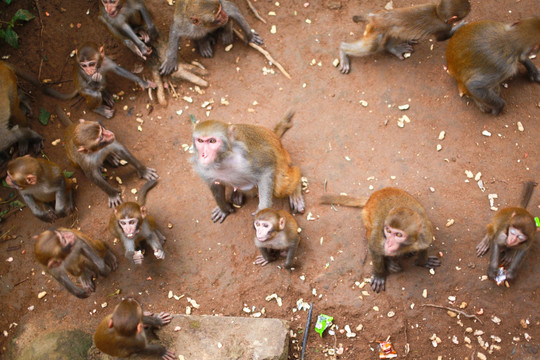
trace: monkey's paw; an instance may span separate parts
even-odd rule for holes
[[[172,319],[172,315],[169,313],[163,312],[161,312],[154,317],[156,317],[160,320],[162,325],[170,323]]]
[[[294,213],[299,213],[303,214],[305,211],[305,203],[304,199],[302,195],[297,195],[299,196],[290,196],[289,198],[289,202],[291,210]]]
[[[211,218],[214,223],[215,223],[219,221],[221,224],[229,214],[234,212],[234,208],[233,208],[229,206],[228,212],[221,210],[219,206],[218,206],[212,211]]]
[[[114,196],[109,196],[108,202],[109,200],[109,206],[110,208],[114,208],[122,203],[121,194],[119,193]]]
[[[154,254],[156,258],[161,260],[165,259],[165,254],[163,250],[158,250],[154,251]]]
[[[373,275],[372,274],[371,283],[372,290],[378,293],[382,290],[383,291],[385,291],[385,276]]]
[[[169,350],[166,350],[166,352],[163,356],[162,354],[162,360],[176,360],[176,356],[174,352]]]
[[[141,251],[135,251],[132,258],[134,263],[138,265],[142,264],[144,257],[144,256]]]
[[[251,42],[257,45],[262,45],[264,44],[264,40],[259,36],[259,34],[253,31],[252,32],[252,38],[251,36],[250,42]]]
[[[158,175],[156,170],[152,168],[149,168],[147,167],[141,177],[147,180],[155,180],[159,178],[159,175]]]
[[[428,268],[430,268],[439,267],[441,264],[441,262],[439,258],[435,256],[429,256],[427,262],[424,266]]]
[[[255,265],[259,265],[264,266],[268,264],[269,263],[262,255],[258,255],[260,256],[257,256],[254,262]]]
[[[490,243],[488,238],[486,241],[485,237],[476,247],[476,253],[477,257],[480,257],[487,253],[490,247]]]
[[[176,58],[175,58],[171,60],[167,60],[160,66],[159,71],[160,75],[168,75],[177,70],[178,68]]]

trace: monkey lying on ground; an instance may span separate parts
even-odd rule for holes
[[[432,225],[420,203],[405,191],[397,188],[387,187],[375,192],[368,198],[356,198],[344,195],[336,195],[326,194],[321,199],[322,203],[329,204],[339,204],[347,206],[362,207],[362,218],[366,231],[367,241],[373,264],[373,274],[371,280],[372,289],[377,293],[385,289],[385,280],[387,271],[396,273],[402,271],[398,261],[401,256],[412,253],[417,253],[416,265],[431,268],[440,266],[441,262],[436,256],[428,256],[428,249],[433,240],[433,234]]]

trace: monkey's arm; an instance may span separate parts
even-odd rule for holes
[[[120,76],[138,83],[141,88],[145,89],[151,87],[151,88],[155,88],[156,86],[153,82],[149,81],[145,81],[141,79],[141,78],[120,66],[109,59],[112,63],[111,66],[111,71]]]
[[[145,348],[145,349],[139,352],[137,352],[137,354],[144,355],[155,355],[160,356],[164,360],[175,360],[176,358],[175,354],[171,351],[166,349],[164,346],[156,344],[148,344]]]
[[[114,187],[107,182],[103,177],[100,172],[99,167],[93,170],[89,169],[89,171],[83,168],[84,173],[89,179],[99,187],[108,195],[109,201],[109,207],[113,208],[117,206],[122,202],[120,190]]]
[[[529,59],[528,54],[529,53],[524,53],[520,55],[519,62],[521,62],[525,67],[528,73],[530,80],[534,82],[540,83],[540,72],[536,67],[534,63]]]
[[[181,34],[179,29],[181,28],[181,24],[177,24],[177,20],[173,20],[173,22],[170,29],[168,47],[166,52],[165,61],[161,65],[159,69],[161,75],[168,75],[177,70],[178,68],[177,57],[179,41],[180,41]]]
[[[526,253],[527,249],[525,248],[521,248],[523,249],[516,250],[516,252],[514,255],[506,275],[509,280],[513,280],[516,276],[517,270]]]
[[[28,194],[22,194],[23,199],[28,207],[29,207],[33,214],[41,220],[47,222],[52,222],[57,219],[57,214],[49,207],[46,211],[40,206],[36,203],[34,197]]]
[[[258,207],[257,212],[263,209],[272,207],[272,202],[274,187],[274,180],[275,164],[268,167],[270,169],[265,171],[259,176],[259,180],[257,184],[258,189],[259,203]]]
[[[150,14],[143,1],[140,1],[138,6],[137,7],[140,12],[142,18],[147,27],[148,34],[150,35],[151,39],[155,39],[159,37],[159,35],[150,15]]]
[[[497,269],[499,265],[500,249],[501,251],[500,246],[497,241],[497,237],[496,237],[493,242],[493,248],[491,254],[490,262],[488,270],[488,277],[493,278],[493,279],[496,277],[497,273]]]
[[[294,244],[289,247],[287,254],[286,260],[284,264],[284,266],[286,269],[290,269],[292,266],[294,260],[294,256],[297,248],[297,241],[295,241]]]
[[[480,241],[476,247],[476,254],[478,257],[482,256],[489,250],[490,246],[490,239],[488,234],[487,233],[481,241]]]
[[[93,248],[83,240],[79,238],[79,244],[81,253],[85,256],[95,265],[98,270],[99,274],[103,276],[107,276],[110,273],[111,269],[105,262],[103,258],[101,258]]]
[[[130,239],[125,236],[122,231],[119,227],[120,226],[116,225],[117,229],[117,234],[120,234],[120,236],[124,249],[125,253],[125,257],[131,260],[136,264],[142,264],[142,262],[143,258],[139,256],[135,256],[135,244],[133,239]]]
[[[385,292],[385,280],[386,276],[385,263],[385,259],[383,255],[378,254],[374,251],[370,249],[370,252],[372,260],[373,268],[373,272],[371,280],[371,286],[373,290],[378,294],[381,290]]]
[[[155,231],[152,231],[151,234],[147,240],[148,243],[154,252],[155,257],[158,259],[165,259],[165,253],[161,244],[160,240]]]
[[[73,205],[71,194],[71,190],[67,190],[66,181],[63,176],[60,181],[56,192],[55,201],[55,209],[56,215],[60,216],[64,216],[68,213],[72,211]]]
[[[91,291],[90,289],[83,289],[75,285],[71,279],[67,275],[63,267],[61,266],[50,270],[51,275],[61,284],[72,294],[79,298],[86,298],[90,295]]]
[[[233,3],[225,0],[226,1],[222,1],[223,10],[228,14],[230,18],[234,20],[240,27],[245,35],[245,39],[246,43],[248,42],[252,42],[258,45],[263,45],[264,43],[263,39],[255,32],[251,30],[251,28],[245,19],[240,12],[237,6]]]
[[[172,317],[170,313],[160,312],[162,313],[157,314],[145,315],[143,318],[143,323],[144,327],[159,328],[164,325],[169,323],[172,319]]]
[[[152,168],[148,168],[138,161],[132,153],[123,145],[117,142],[116,143],[116,151],[119,156],[123,158],[130,163],[135,167],[140,178],[143,178],[147,180],[155,180],[159,178],[156,170]]]

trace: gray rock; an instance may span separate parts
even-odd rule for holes
[[[79,330],[71,330],[67,331],[57,331],[40,336],[33,341],[30,345],[22,349],[19,356],[15,359],[20,360],[86,360],[88,350],[92,344],[92,336]]]

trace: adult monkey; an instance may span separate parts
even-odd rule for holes
[[[143,355],[154,355],[161,356],[161,360],[175,360],[176,357],[173,351],[168,350],[162,345],[148,343],[145,328],[151,330],[159,328],[171,322],[172,316],[168,313],[163,312],[156,315],[147,312],[143,312],[139,303],[134,298],[128,298],[122,300],[115,308],[114,312],[103,319],[96,329],[93,339],[97,348],[104,353],[115,357],[126,358],[134,354]]]
[[[291,209],[294,213],[304,213],[305,205],[301,190],[301,176],[299,168],[291,164],[290,155],[283,147],[278,136],[283,134],[287,128],[282,125],[290,123],[293,113],[289,112],[277,126],[275,131],[256,125],[240,124],[231,125],[215,120],[204,121],[196,124],[193,131],[194,155],[192,159],[195,170],[199,175],[209,186],[218,206],[212,211],[211,219],[215,222],[223,222],[230,213],[234,212],[234,207],[230,204],[242,205],[244,200],[242,192],[250,190],[256,186],[258,188],[259,204],[257,211],[272,207],[272,196],[279,198],[288,196]],[[226,198],[226,187],[233,187],[230,203]]]
[[[101,6],[101,13],[98,19],[105,24],[110,32],[124,43],[130,50],[146,61],[146,56],[151,54],[152,48],[147,45],[150,41],[156,39],[159,35],[148,10],[143,0],[100,0]]]
[[[413,45],[420,39],[435,36],[437,41],[447,41],[462,24],[454,26],[456,22],[467,16],[470,11],[470,5],[469,0],[440,0],[439,4],[425,4],[390,10],[382,10],[373,14],[354,16],[352,21],[359,22],[368,21],[362,39],[353,43],[342,42],[340,46],[340,71],[344,74],[350,73],[350,63],[349,56],[366,56],[384,50],[388,51],[400,59],[404,59],[403,53],[414,51]]]
[[[40,158],[34,158],[28,155],[17,158],[9,162],[7,171],[6,182],[9,186],[18,190],[27,205],[35,216],[44,221],[51,222],[72,212],[74,207],[72,193],[71,180],[65,177],[61,169],[56,163]],[[54,202],[54,206],[50,205]]]
[[[144,166],[126,147],[117,141],[113,132],[104,128],[100,123],[92,121],[86,121],[82,119],[78,123],[73,124],[63,111],[57,107],[57,112],[61,121],[67,128],[64,134],[64,139],[66,151],[68,157],[74,165],[79,166],[90,180],[107,193],[109,202],[109,207],[115,207],[122,202],[120,190],[109,184],[102,176],[101,170],[105,162],[115,166],[119,166],[121,158],[125,160],[136,168],[139,177],[148,180],[154,180],[159,177],[155,169]]]
[[[60,228],[53,228],[43,232],[39,235],[34,236],[35,243],[34,252],[37,260],[46,267],[49,273],[72,294],[80,298],[85,298],[95,291],[94,277],[98,275],[107,276],[111,270],[116,270],[117,266],[116,257],[104,242],[100,240],[93,239],[74,229]],[[78,277],[81,287],[77,286],[69,277],[68,274]]]
[[[138,202],[125,202],[117,206],[114,210],[109,223],[109,228],[112,235],[121,240],[125,251],[125,256],[136,264],[142,264],[143,258],[143,254],[139,251],[134,251],[144,243],[149,245],[152,249],[157,259],[165,259],[165,253],[162,245],[166,239],[157,228],[154,218],[147,213],[147,209],[145,205],[147,192],[157,184],[157,180],[152,180],[145,183],[139,192]]]
[[[489,251],[490,247],[493,247],[488,270],[488,277],[495,279],[501,260],[501,253],[504,253],[502,260],[502,264],[509,267],[505,277],[510,280],[515,279],[519,265],[532,245],[534,241],[536,230],[536,226],[534,218],[526,209],[532,195],[534,188],[537,184],[532,181],[527,181],[524,186],[519,207],[508,207],[498,211],[490,224],[488,224],[486,234],[480,243],[476,247],[477,256],[482,256]]]
[[[256,32],[252,31],[249,25],[240,12],[235,4],[226,0],[178,0],[176,4],[173,22],[170,29],[169,42],[165,60],[160,68],[161,75],[167,75],[177,70],[177,57],[179,41],[181,37],[197,41],[198,47],[200,52],[203,57],[213,57],[213,45],[216,41],[215,36],[219,35],[223,44],[226,46],[232,43],[234,38],[233,29],[233,20],[239,25],[243,32],[247,42],[252,42],[259,45],[263,45],[263,40]]]
[[[151,81],[146,81],[142,79],[120,66],[111,59],[105,55],[104,47],[91,42],[87,42],[79,47],[76,51],[76,61],[73,72],[74,83],[76,87],[74,91],[68,94],[63,94],[53,89],[48,89],[48,95],[64,100],[71,99],[79,94],[85,98],[90,109],[98,114],[107,118],[111,118],[114,114],[114,100],[111,94],[106,91],[106,73],[112,72],[127,79],[138,83],[141,88],[155,88],[156,84]]]
[[[416,265],[431,268],[440,266],[441,262],[436,256],[428,256],[428,249],[433,240],[433,234],[432,225],[427,216],[423,207],[418,201],[405,191],[397,188],[387,187],[375,192],[368,198],[356,198],[345,195],[326,194],[321,199],[322,203],[329,204],[338,204],[356,207],[363,207],[362,218],[366,231],[367,241],[373,264],[373,274],[371,280],[371,287],[377,293],[385,289],[386,272],[398,272],[403,271],[397,260],[404,255],[412,253],[417,253]]]
[[[456,79],[460,96],[467,95],[471,97],[481,111],[498,115],[505,106],[505,101],[500,97],[499,92],[501,83],[518,72],[520,63],[524,65],[531,81],[540,83],[540,71],[528,57],[540,48],[540,17],[529,17],[511,25],[493,21],[480,21],[463,26],[448,43],[446,55],[448,66],[448,73]]]

